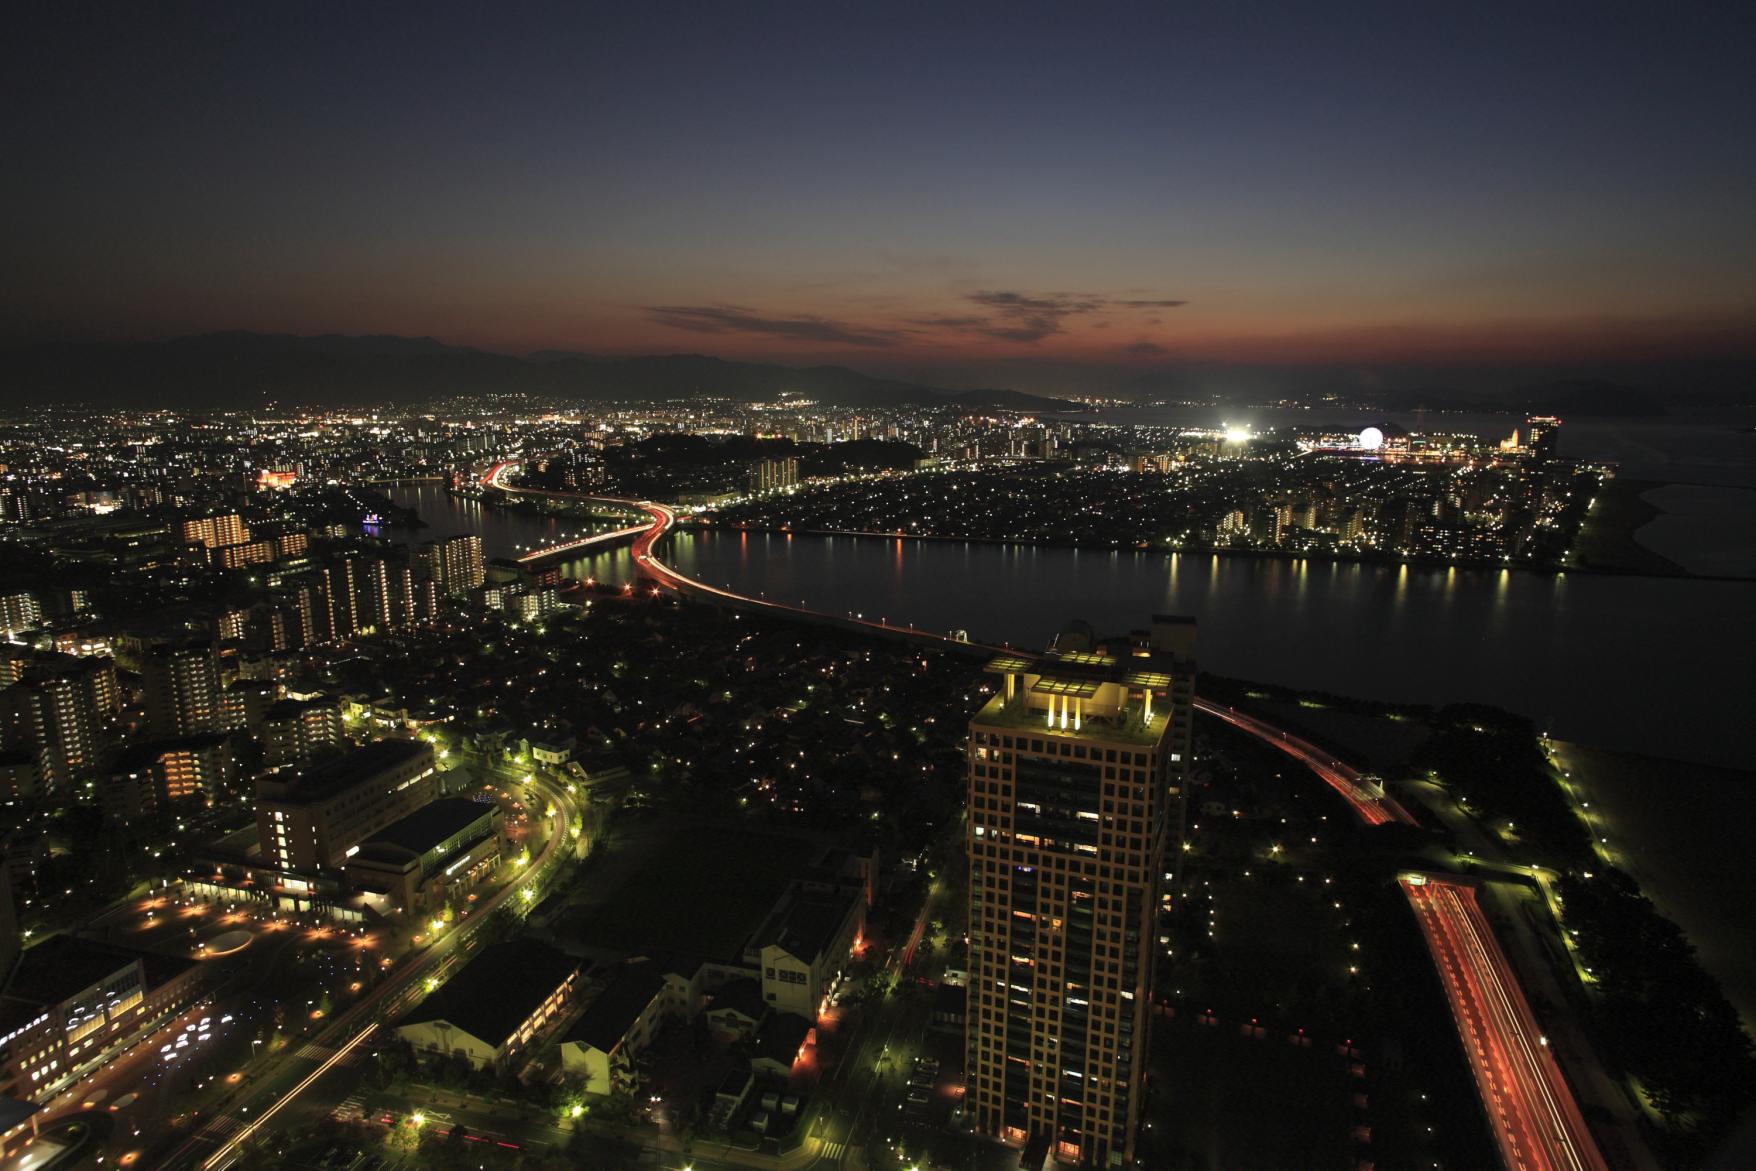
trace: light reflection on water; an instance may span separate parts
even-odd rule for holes
[[[995,546],[973,543],[799,537],[751,533],[679,534],[666,556],[681,570],[714,584],[831,612],[876,613],[932,630],[968,629],[976,639],[1040,646],[1070,617],[1085,617],[1101,628],[1127,629],[1155,612],[1193,613],[1201,622],[1200,654],[1204,667],[1219,673],[1362,696],[1412,702],[1487,702],[1525,712],[1560,735],[1631,750],[1732,764],[1748,761],[1743,744],[1725,716],[1726,682],[1740,677],[1735,648],[1756,645],[1756,586],[1744,583],[1587,575],[1550,576],[1493,569],[1419,570],[1411,567]]]
[[[965,628],[978,640],[1040,646],[1074,616],[1117,631],[1140,625],[1153,612],[1193,613],[1200,621],[1199,652],[1205,670],[1338,693],[1410,702],[1486,702],[1524,712],[1562,737],[1656,755],[1747,766],[1750,755],[1728,710],[1746,667],[1738,658],[1756,643],[1756,586],[1749,583],[1372,565],[1162,553],[1075,550],[905,539],[826,538],[751,532],[679,533],[664,554],[677,568],[714,585],[834,613],[862,613],[941,632]],[[442,489],[396,492],[432,522],[431,536],[466,523],[482,532],[488,554],[542,535],[530,527],[554,522],[462,502],[462,512],[445,512]],[[624,548],[577,560],[564,569],[571,576],[626,582],[635,568]]]

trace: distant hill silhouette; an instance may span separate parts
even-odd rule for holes
[[[609,359],[557,352],[518,357],[443,344],[431,338],[326,335],[315,337],[235,331],[156,342],[123,345],[51,344],[0,351],[0,382],[6,401],[23,404],[78,403],[164,407],[240,406],[270,402],[328,405],[416,402],[452,396],[531,394],[558,401],[654,402],[699,395],[758,402],[787,393],[833,405],[878,407],[910,404],[1038,411],[1080,409],[1077,403],[1007,390],[953,391],[869,376],[842,366],[795,367],[730,361],[695,354]]]
[[[1662,397],[1650,390],[1597,379],[1575,379],[1554,381],[1519,389],[1513,394],[1533,413],[1564,415],[1662,415],[1667,413]]]
[[[1524,413],[1582,417],[1601,416],[1654,416],[1668,414],[1664,396],[1649,390],[1601,379],[1564,379],[1520,386],[1512,390],[1487,392],[1450,389],[1393,390],[1376,397],[1383,408],[1404,411],[1423,409],[1436,410],[1520,411]]]
[[[614,401],[642,403],[706,395],[738,401],[772,400],[785,393],[833,405],[853,407],[938,406],[1035,412],[1083,409],[1069,400],[1006,389],[951,390],[922,383],[871,376],[843,366],[796,367],[685,354],[622,358],[553,350],[517,356],[452,345],[427,337],[269,334],[233,331],[154,342],[122,345],[59,343],[0,349],[0,403],[27,405],[66,403],[204,408],[263,404],[360,405],[415,403],[454,396],[531,395],[559,404]],[[1247,402],[1254,396],[1289,398],[1321,408],[1333,393],[1366,410],[1524,411],[1577,417],[1663,415],[1670,404],[1749,401],[1751,381],[1735,363],[1724,370],[1705,365],[1682,387],[1659,371],[1629,370],[1631,378],[1653,373],[1658,389],[1597,377],[1542,380],[1530,370],[1476,374],[1473,388],[1460,387],[1443,371],[1411,369],[1392,375],[1380,389],[1364,389],[1327,368],[1229,367],[1219,379]],[[1202,368],[1163,366],[1119,388],[1123,396],[1144,399],[1204,392],[1217,378]]]

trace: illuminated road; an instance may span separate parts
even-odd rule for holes
[[[1553,1054],[1470,887],[1437,878],[1403,878],[1402,885],[1420,923],[1441,976],[1492,1127],[1507,1168],[1565,1171],[1608,1171],[1606,1163],[1593,1140]]]
[[[582,553],[598,547],[617,543],[647,532],[650,526],[644,524],[602,533],[534,550],[518,558],[519,563],[524,564],[569,554]]]
[[[1432,878],[1424,884],[1402,883],[1434,956],[1484,1104],[1510,1171],[1607,1171],[1607,1167],[1506,958],[1469,888]],[[1362,779],[1358,771],[1312,743],[1258,718],[1206,700],[1195,699],[1196,710],[1219,719],[1296,759],[1342,796],[1366,825],[1418,824],[1402,805]],[[861,618],[844,618],[739,594],[700,582],[665,565],[653,551],[675,522],[674,509],[646,501],[624,501],[647,511],[652,523],[634,542],[633,555],[640,572],[658,588],[730,603],[744,609],[764,610],[944,643],[952,641],[932,633]],[[501,463],[484,480],[497,484],[507,465]]]
[[[551,803],[555,819],[542,853],[532,859],[526,871],[486,898],[468,919],[432,943],[420,956],[402,966],[392,976],[335,1019],[330,1025],[298,1046],[289,1046],[278,1062],[259,1072],[255,1090],[234,1101],[226,1111],[210,1119],[157,1163],[164,1168],[198,1167],[203,1171],[218,1171],[236,1160],[242,1143],[337,1064],[341,1063],[381,1026],[407,1010],[425,991],[427,978],[443,979],[452,964],[472,946],[475,934],[507,900],[527,890],[540,893],[543,884],[558,869],[567,850],[570,826],[575,812],[572,800],[563,788],[540,777],[535,782]],[[319,1051],[324,1057],[299,1056]]]
[[[517,559],[521,565],[571,554],[579,554],[634,538],[637,560],[641,551],[650,549],[652,542],[662,535],[674,519],[674,513],[663,506],[630,499],[542,489],[528,489],[509,484],[505,480],[506,473],[520,464],[520,460],[503,460],[494,464],[479,480],[482,486],[513,494],[548,497],[592,503],[603,503],[647,512],[650,519],[645,523],[532,550]]]
[[[1413,826],[1418,822],[1393,798],[1362,779],[1358,771],[1307,740],[1234,709],[1197,698],[1196,710],[1224,721],[1301,762],[1347,801],[1362,821],[1369,825],[1396,823]],[[820,620],[824,618],[887,633],[947,642],[942,636],[860,617],[840,618],[807,609],[754,598],[710,585],[687,576],[664,564],[653,550],[675,524],[675,511],[668,506],[648,501],[611,500],[615,503],[634,506],[646,511],[652,521],[633,544],[633,557],[640,572],[661,587],[697,596],[705,595],[743,607],[775,611]],[[498,487],[510,461],[496,464],[483,481]]]
[[[1195,703],[1197,710],[1220,719],[1295,758],[1346,799],[1362,821],[1369,825],[1379,825],[1393,822],[1412,826],[1418,824],[1399,803],[1373,786],[1362,781],[1357,770],[1334,758],[1332,754],[1297,736],[1275,727],[1257,718],[1205,700],[1197,699]]]

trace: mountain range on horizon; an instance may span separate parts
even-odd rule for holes
[[[524,394],[564,401],[651,402],[706,396],[761,402],[784,393],[843,406],[947,405],[1036,411],[1080,409],[1076,402],[1002,389],[954,391],[869,375],[841,366],[800,367],[731,361],[696,353],[617,358],[556,351],[518,356],[447,344],[430,337],[265,334],[231,331],[162,341],[120,344],[50,343],[0,350],[0,378],[12,403],[131,403],[170,407],[277,402],[315,405],[400,404],[471,395]]]
[[[1040,412],[1084,410],[1075,400],[1002,388],[950,389],[914,380],[877,376],[839,365],[791,366],[686,354],[619,357],[556,350],[514,356],[442,342],[430,337],[267,334],[230,331],[151,342],[121,343],[42,343],[0,350],[0,380],[7,402],[34,405],[85,403],[104,407],[127,403],[176,408],[275,402],[308,405],[406,404],[460,396],[521,394],[566,401],[648,403],[695,397],[761,402],[785,394],[845,407],[943,406]],[[1520,410],[1582,415],[1662,415],[1675,396],[1600,378],[1566,378],[1522,383],[1497,392],[1419,384],[1345,388],[1347,404],[1386,410]],[[1174,374],[1148,372],[1136,378],[1125,396],[1147,402],[1180,384]],[[1306,378],[1285,396],[1315,404],[1326,393],[1324,381]]]

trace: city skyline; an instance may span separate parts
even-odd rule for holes
[[[1369,6],[1334,15],[1117,9],[1103,22],[1056,10],[861,11],[525,10],[489,27],[464,14],[187,12],[182,19],[40,10],[9,70],[27,117],[18,128],[5,341],[139,340],[224,329],[425,335],[500,352],[699,353],[1024,387],[1186,367],[1335,368],[1362,382],[1399,368],[1592,370],[1749,361],[1756,353],[1756,256],[1739,220],[1756,188],[1756,168],[1737,145],[1756,105],[1736,50],[1743,17],[1730,7],[1667,23],[1636,10],[1408,16]]]
[[[1598,445],[1623,428],[1700,450],[1722,426],[1708,419],[1502,420],[1485,433],[1387,421],[1207,427],[941,403],[858,406],[700,396],[555,408],[514,394],[368,409],[51,410],[3,429],[0,494],[0,768],[11,852],[1,885],[0,1163],[10,1169],[83,1136],[99,1100],[119,1124],[95,1139],[106,1164],[210,1171],[238,1159],[299,1168],[328,1148],[444,1166],[753,1166],[784,1157],[829,1168],[1179,1167],[1197,1149],[1218,1166],[1410,1165],[1600,1168],[1617,1148],[1654,1167],[1739,1166],[1753,1078],[1747,915],[1720,897],[1742,848],[1732,815],[1711,835],[1693,814],[1747,752],[1721,701],[1751,618],[1730,532],[1698,545],[1643,544],[1662,486],[1617,472]],[[1670,825],[1631,806],[1701,785]],[[1640,1080],[1651,1110],[1625,1095],[1618,1069]],[[1624,868],[1640,849],[1685,861]]]
[[[1756,765],[1734,703],[1756,635],[1756,17],[1720,0],[1673,12],[1632,4],[959,3],[97,4],[29,5],[0,48],[8,132],[0,253],[0,1171],[576,1171],[1170,1171],[1308,1168],[1703,1171],[1756,1167],[1756,908],[1740,899]]]

